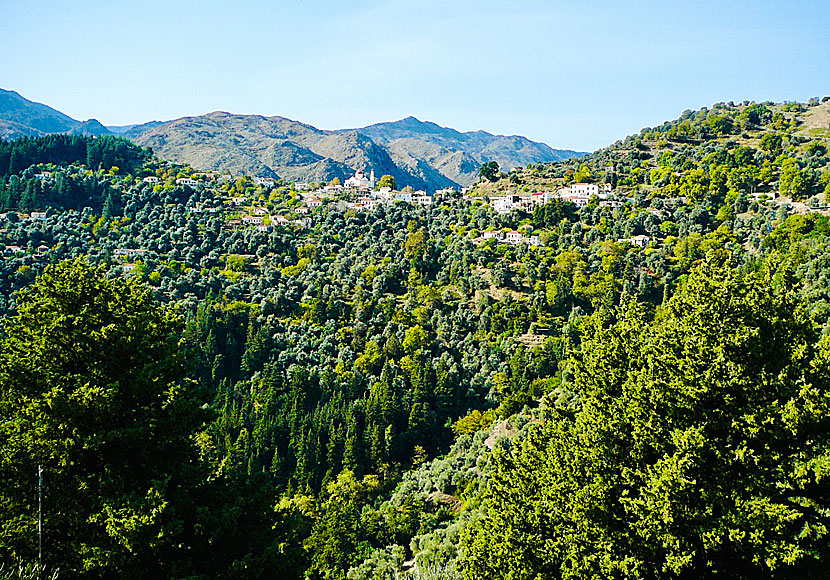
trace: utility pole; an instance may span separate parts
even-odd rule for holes
[[[43,467],[41,463],[38,467],[38,541],[39,545],[38,564],[39,569],[38,572],[38,578],[42,576],[43,564],[42,539],[43,524],[42,511],[42,503],[43,471]]]

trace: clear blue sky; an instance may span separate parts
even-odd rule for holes
[[[679,115],[682,111],[731,100],[801,100],[830,94],[830,0],[658,1],[624,1],[450,0],[332,0],[76,1],[0,0],[0,86],[84,120],[93,116],[108,126],[170,119],[218,110],[285,116],[328,129],[361,126],[411,115],[459,129],[523,135],[558,148],[592,150]]]

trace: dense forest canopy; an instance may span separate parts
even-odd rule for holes
[[[830,311],[826,193],[830,185],[828,104],[720,104],[643,132],[578,160],[486,173],[467,199],[459,195],[425,207],[399,203],[358,212],[336,198],[309,213],[294,185],[203,173],[159,159],[122,139],[56,136],[0,144],[0,312],[6,321],[0,343],[2,469],[0,561],[31,564],[37,556],[36,466],[45,466],[44,562],[68,577],[279,578],[563,578],[818,577],[827,566],[828,465],[826,328]],[[496,213],[488,202],[496,195],[558,190],[574,183],[608,184],[609,192],[581,206],[559,198],[530,210]],[[509,244],[489,231],[538,235],[539,244]]]

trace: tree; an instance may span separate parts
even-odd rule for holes
[[[723,115],[709,115],[706,120],[706,126],[711,132],[713,135],[720,136],[728,135],[734,132],[734,123],[730,117]]]
[[[482,164],[477,175],[481,178],[491,182],[494,182],[498,180],[500,175],[500,169],[499,164],[495,161],[489,161]]]
[[[352,471],[344,470],[327,487],[328,500],[322,508],[322,512],[305,544],[306,548],[312,553],[312,563],[311,570],[321,573],[325,578],[335,580],[345,580],[349,567],[357,563],[355,553],[361,539],[359,530],[361,505],[374,495],[380,484],[375,476],[366,476],[361,480],[356,477]]]
[[[797,160],[788,156],[781,162],[781,172],[779,182],[779,190],[781,195],[790,196],[794,199],[802,199],[808,194],[810,187],[809,180],[805,177],[805,173],[801,171]]]
[[[760,125],[769,122],[772,118],[772,113],[767,107],[762,104],[756,104],[754,103],[744,108],[737,117],[743,127],[745,128],[752,125]]]
[[[396,181],[394,177],[390,175],[383,175],[380,179],[377,185],[377,189],[388,187],[393,191],[397,191],[397,185]]]
[[[759,142],[759,148],[764,151],[774,154],[778,154],[782,150],[783,142],[783,137],[777,133],[765,133],[761,138]]]
[[[202,411],[183,382],[184,359],[178,343],[179,319],[162,307],[139,284],[104,278],[104,270],[77,259],[48,267],[29,289],[17,295],[17,314],[4,325],[4,337],[0,346],[0,448],[0,551],[18,559],[31,559],[37,548],[36,474],[39,464],[45,467],[44,533],[46,538],[46,562],[78,577],[167,577],[179,546],[187,535],[189,495],[195,485],[193,467],[198,455],[190,437],[203,420]]]
[[[620,307],[616,324],[596,325],[570,363],[574,389],[580,397],[580,411],[552,411],[547,423],[532,429],[518,451],[498,454],[498,469],[487,497],[488,514],[466,534],[467,578],[796,578],[824,577],[830,563],[828,513],[830,502],[830,340],[821,337],[789,290],[786,272],[775,285],[771,273],[738,275],[732,269],[707,262],[692,273],[683,288],[653,317],[632,300]]]

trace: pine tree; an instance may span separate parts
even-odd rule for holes
[[[552,413],[544,424],[532,429],[518,451],[496,453],[498,469],[487,497],[488,513],[465,537],[467,560],[465,576],[471,579],[509,577],[518,580],[541,578],[824,578],[830,559],[827,515],[830,505],[830,480],[825,467],[830,459],[830,339],[821,336],[789,292],[790,282],[761,273],[741,275],[729,267],[705,264],[691,274],[683,288],[652,316],[631,300],[617,311],[618,322],[606,326],[601,315],[569,365],[582,409]]]
[[[45,511],[45,534],[49,538],[48,563],[80,577],[114,574],[129,578],[154,573],[163,574],[163,566],[171,565],[183,530],[176,522],[187,510],[194,472],[187,464],[197,458],[190,437],[202,421],[202,413],[183,382],[184,364],[178,345],[179,322],[139,286],[116,279],[110,280],[81,260],[50,266],[31,288],[19,296],[16,316],[6,326],[0,349],[0,416],[4,417],[0,442],[0,545],[18,557],[30,557],[36,550],[36,513],[33,491],[38,464],[45,467],[48,502]]]

